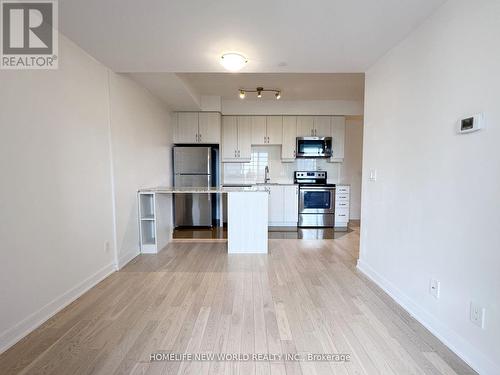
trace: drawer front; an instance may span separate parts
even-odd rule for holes
[[[350,190],[350,187],[348,186],[337,186],[336,189],[337,194],[349,194]]]
[[[342,193],[344,194],[336,194],[336,201],[347,201],[348,203],[349,199],[349,194],[348,194]]]
[[[347,208],[349,208],[349,201],[347,200],[336,200],[336,201],[335,205],[336,209]]]
[[[340,208],[342,209],[337,209],[335,213],[335,221],[338,222],[345,222],[349,220],[349,210],[345,208]]]

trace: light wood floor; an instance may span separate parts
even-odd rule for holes
[[[356,271],[355,264],[360,233],[356,229],[336,240],[270,240],[270,255],[226,255],[224,243],[174,243],[158,255],[139,256],[122,271],[113,274],[5,353],[0,356],[0,374],[213,374],[442,374],[471,374],[475,373],[427,331],[405,313],[378,288]],[[149,354],[158,351],[170,352],[275,353],[343,353],[352,355],[350,362],[149,362]]]

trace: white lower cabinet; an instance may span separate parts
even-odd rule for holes
[[[283,221],[284,215],[283,198],[284,200],[283,191],[283,187],[279,185],[268,186],[269,196],[269,213],[268,215],[269,225],[277,225]]]
[[[269,221],[269,226],[296,226],[298,222],[298,186],[294,185],[271,185],[267,186],[259,185],[259,189],[265,189],[269,194],[269,205],[268,207],[269,211],[268,215]]]
[[[350,203],[350,185],[336,185],[335,206],[335,227],[340,228],[344,227],[344,228],[348,226],[349,221]]]
[[[294,185],[289,186],[287,185],[283,187],[284,205],[284,220],[285,226],[296,226],[298,222],[298,186]]]

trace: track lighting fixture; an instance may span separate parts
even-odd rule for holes
[[[275,97],[278,101],[281,97],[281,90],[275,89],[266,89],[262,87],[258,87],[255,89],[239,89],[239,96],[241,99],[245,99],[246,95],[246,93],[250,92],[253,93],[253,92],[257,93],[257,98],[262,98],[263,91],[264,92],[274,92]]]

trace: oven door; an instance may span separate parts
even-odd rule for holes
[[[315,187],[301,187],[299,190],[299,214],[333,214],[335,205],[335,188]]]

